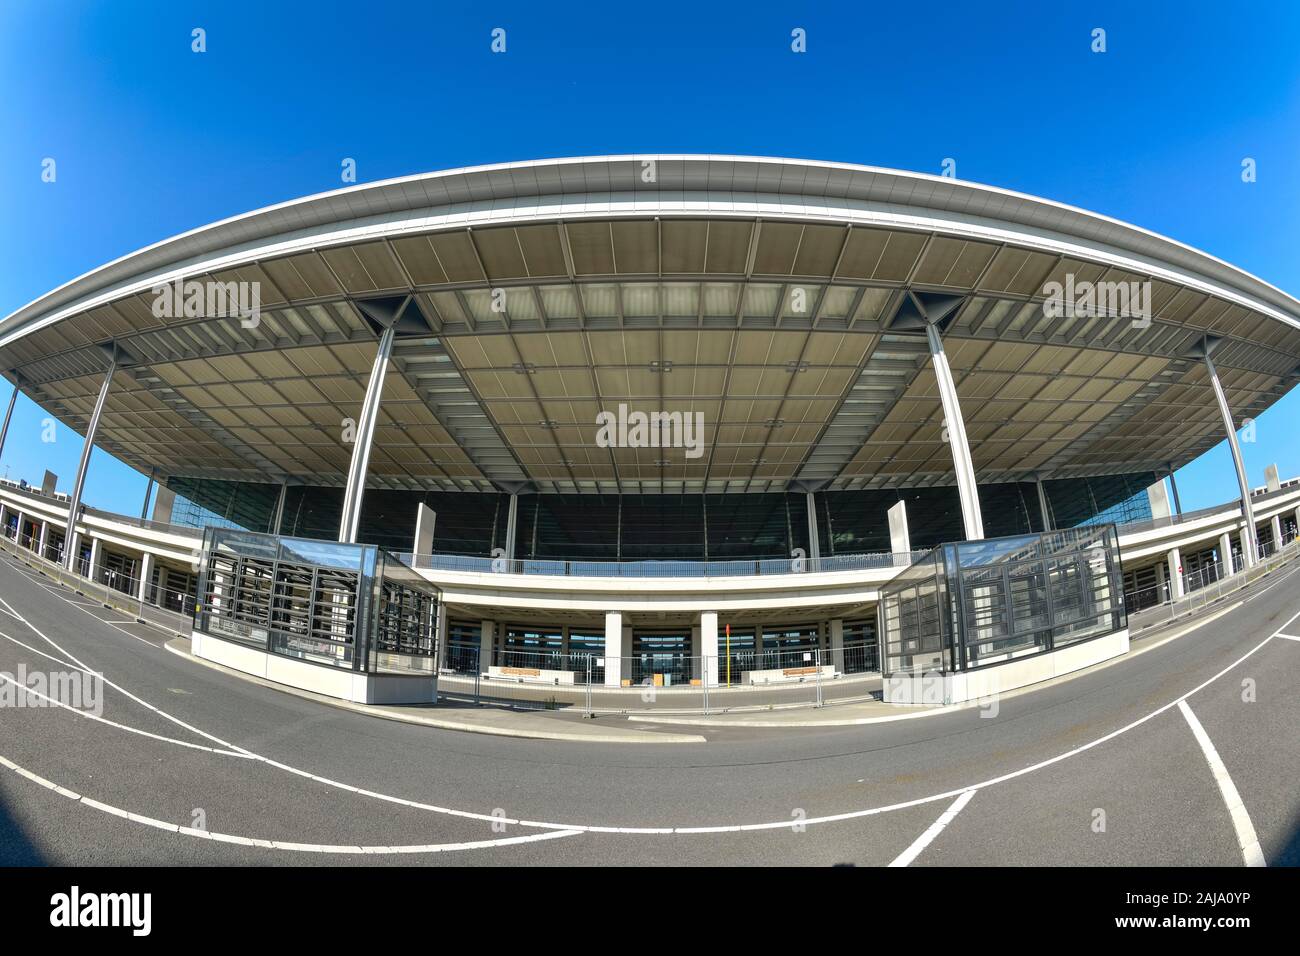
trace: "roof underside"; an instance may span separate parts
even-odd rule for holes
[[[114,339],[133,363],[117,372],[97,442],[135,467],[171,475],[340,484],[348,468],[345,425],[358,414],[377,338],[353,302],[374,296],[413,293],[429,323],[429,335],[399,340],[387,379],[369,474],[373,487],[475,490],[529,483],[539,491],[672,492],[916,486],[950,483],[952,467],[924,338],[886,328],[905,288],[967,296],[944,336],[981,482],[1158,469],[1184,464],[1221,440],[1222,430],[1202,364],[1186,355],[1204,334],[1223,337],[1214,358],[1236,416],[1254,417],[1288,390],[1300,358],[1300,330],[1213,295],[1155,279],[1149,326],[1119,317],[1046,317],[1041,290],[1051,281],[1145,281],[1150,277],[1045,252],[937,233],[792,221],[644,218],[545,222],[410,235],[314,250],[189,279],[261,283],[262,317],[252,329],[233,317],[156,319],[147,290],[83,312],[0,347],[0,363],[40,405],[79,431],[86,426],[104,371],[102,344]],[[596,443],[596,413],[625,404],[633,411],[703,413],[704,454],[689,459],[682,448],[601,448]]]

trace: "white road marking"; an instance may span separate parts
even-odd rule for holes
[[[0,672],[0,680],[31,696],[85,718],[131,733],[179,746],[232,757],[247,759],[249,755],[231,750],[223,750],[164,736],[116,722],[56,699],[25,686],[5,673]]]
[[[1226,766],[1223,762],[1209,736],[1185,700],[1179,700],[1178,706],[1197,740],[1209,765],[1229,812],[1245,865],[1249,867],[1264,867],[1266,863],[1257,835],[1246,808]]]
[[[1300,642],[1300,636],[1279,633],[1274,636],[1280,637],[1284,639],[1293,641]]]
[[[111,815],[176,834],[214,841],[286,851],[343,854],[421,854],[491,848],[536,842],[578,835],[578,831],[553,831],[498,839],[452,843],[386,846],[330,845],[266,840],[185,827],[155,818],[139,814],[97,801],[63,787],[22,767],[0,754],[0,764],[32,782],[73,801]]]
[[[575,824],[495,817],[476,812],[436,806],[356,787],[302,770],[254,753],[183,722],[104,679],[106,683],[169,720],[225,747],[242,752],[279,769],[326,785],[391,803],[469,819],[489,820],[538,829],[635,835],[731,833],[789,829],[788,818],[766,823],[711,826],[685,826],[649,827]],[[975,791],[1021,777],[1078,755],[1118,737],[1166,712],[1219,679],[1259,651],[1300,616],[1298,611],[1276,631],[1223,669],[1180,697],[1126,725],[1076,748],[1040,762],[993,778],[947,791],[894,804],[805,819],[800,822],[806,825],[839,822],[873,816],[957,797],[967,791]],[[77,659],[24,619],[24,623],[47,642],[72,659]]]
[[[891,868],[909,866],[920,854],[953,820],[975,794],[975,790],[969,790],[962,793],[912,844],[889,864]]]

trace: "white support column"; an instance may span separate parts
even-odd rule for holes
[[[933,323],[926,323],[926,331],[934,371],[946,422],[948,441],[951,449],[961,505],[966,540],[983,540],[984,533],[976,480],[958,396],[939,332]]]
[[[25,515],[21,510],[17,512],[17,522],[15,532],[15,544],[20,547],[30,547],[30,542],[25,544],[23,538],[25,520]]]
[[[5,444],[11,420],[19,390],[18,386],[15,384],[12,390],[2,426],[0,426],[0,454],[2,454]]]
[[[137,597],[142,603],[147,603],[149,598],[150,586],[154,565],[154,556],[148,551],[142,553],[140,567]]]
[[[820,558],[820,548],[819,533],[814,492],[805,491],[807,530],[809,545],[808,557],[814,562],[818,562]],[[820,570],[819,563],[814,563],[810,565],[810,570]]]
[[[1173,548],[1167,554],[1167,571],[1170,584],[1170,594],[1171,600],[1177,600],[1184,596],[1181,555],[1179,548]]]
[[[1175,476],[1171,466],[1168,476],[1168,479],[1173,500],[1175,514],[1178,516],[1182,515],[1181,505]]]
[[[717,686],[719,669],[718,614],[714,611],[703,611],[700,615],[700,622],[699,627],[701,654],[703,658],[702,678],[710,687]]]
[[[86,576],[93,581],[98,582],[98,575],[99,565],[101,558],[101,539],[94,537],[90,537],[90,551],[88,569]]]
[[[1255,522],[1248,481],[1236,434],[1234,421],[1216,370],[1209,353],[1213,350],[1213,346],[1207,339],[1204,360],[1221,415],[1233,460],[1241,496],[1241,503],[1244,520],[1242,547],[1247,567],[1253,567],[1257,561],[1258,550],[1255,529]]]
[[[396,333],[396,321],[385,328],[380,339],[356,427],[354,444],[346,484],[338,542],[343,543],[356,543],[370,455],[385,380],[392,348]]]
[[[1165,482],[1163,478],[1147,488],[1146,492],[1153,520],[1169,519],[1172,513],[1169,497]]]
[[[512,562],[516,555],[517,515],[518,493],[509,493],[505,549],[507,561]],[[507,563],[507,570],[511,570],[514,566]]]
[[[111,351],[108,368],[106,372],[84,436],[84,443],[69,502],[64,567],[69,570],[73,570],[78,550],[76,524],[80,516],[81,502],[87,470],[94,446],[95,436],[114,374],[117,366],[117,353],[114,345]]]
[[[1222,577],[1226,577],[1231,576],[1234,572],[1231,543],[1231,534],[1225,531],[1220,537],[1218,547],[1220,559],[1220,573]]]
[[[157,469],[151,469],[143,500],[140,518],[143,521],[147,519],[153,491],[156,479],[156,475]]]
[[[605,649],[604,653],[605,667],[605,686],[618,687],[622,685],[625,648],[623,617],[622,612],[610,611],[605,614]]]
[[[436,519],[436,513],[423,503],[418,504],[415,534],[413,545],[413,566],[426,568],[431,567],[431,559],[428,557],[432,554]]]
[[[436,664],[435,673],[441,673],[446,665],[448,653],[448,625],[447,608],[444,601],[439,599],[436,616]]]
[[[271,534],[278,535],[282,534],[283,517],[287,494],[288,483],[285,481],[281,481],[276,505],[272,519],[270,529]]]
[[[495,622],[490,620],[480,620],[480,646],[478,667],[481,673],[486,673],[493,662],[493,655],[495,636]]]
[[[1037,495],[1043,527],[1045,531],[1054,530],[1054,524],[1045,491],[1045,487],[1041,478],[1036,478],[1035,481],[1037,491]]]
[[[829,621],[832,662],[836,672],[841,674],[845,673],[845,664],[843,630],[843,619],[836,618]]]
[[[1273,549],[1272,553],[1275,554],[1282,548],[1282,531],[1281,527],[1280,516],[1275,515],[1270,518],[1270,526],[1272,534],[1272,545]]]
[[[46,554],[46,550],[48,543],[48,534],[50,526],[50,522],[46,520],[41,522],[41,529],[39,535],[38,556],[44,558]]]
[[[900,500],[888,509],[887,514],[891,546],[891,551],[895,554],[906,554],[911,551],[910,534],[906,510],[905,501]]]

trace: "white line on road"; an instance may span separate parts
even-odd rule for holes
[[[419,854],[491,848],[542,841],[578,835],[579,831],[547,831],[540,833],[499,839],[453,843],[385,846],[332,845],[275,841],[214,832],[181,826],[170,822],[124,810],[95,800],[60,786],[22,767],[0,754],[0,765],[59,795],[102,812],[134,822],[177,834],[220,842],[288,851],[341,854]]]
[[[960,795],[940,816],[929,828],[901,854],[890,863],[888,867],[908,867],[921,853],[953,820],[975,794],[975,790],[967,790]]]
[[[1214,745],[1201,723],[1184,700],[1179,700],[1178,706],[1196,738],[1209,765],[1231,817],[1232,822],[1243,857],[1245,865],[1249,867],[1264,867],[1266,863],[1254,828],[1240,795]]]
[[[1300,617],[1298,611],[1277,630],[1212,676],[1174,700],[1119,728],[1080,746],[1020,769],[951,790],[892,804],[831,814],[800,821],[806,825],[822,824],[861,819],[961,796],[963,792],[978,790],[1019,778],[1074,757],[1119,737],[1157,717],[1214,683],[1259,651]],[[381,801],[468,819],[492,820],[497,819],[478,812],[433,805],[361,788],[303,770],[255,753],[184,722],[134,695],[105,678],[105,683],[163,717],[221,746],[242,752],[267,765],[316,782]],[[693,826],[625,826],[538,821],[519,818],[499,821],[537,829],[635,835],[679,834],[690,835],[752,832],[789,829],[789,819],[761,823]],[[75,657],[22,617],[27,626],[58,651],[84,667]]]
[[[1284,639],[1293,641],[1300,642],[1300,636],[1278,633],[1276,636]]]

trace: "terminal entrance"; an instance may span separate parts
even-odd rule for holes
[[[689,627],[668,630],[634,631],[632,645],[631,679],[634,684],[649,684],[655,686],[689,685],[692,677],[699,675],[692,674],[691,657],[692,636]]]

